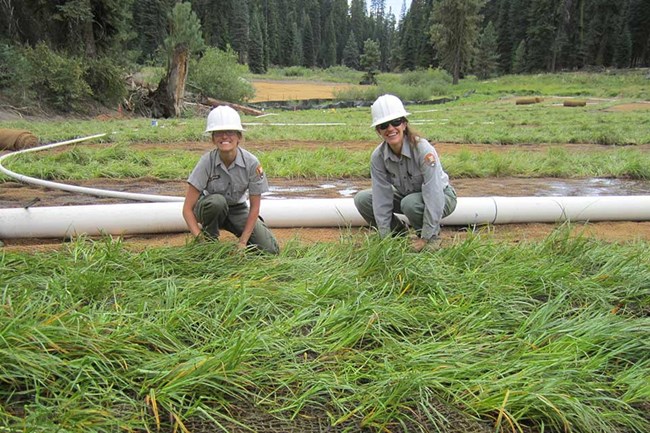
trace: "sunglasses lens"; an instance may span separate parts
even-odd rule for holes
[[[389,125],[396,127],[400,126],[404,121],[404,119],[403,118],[400,118],[385,122],[379,125],[379,130],[383,130],[387,129]]]

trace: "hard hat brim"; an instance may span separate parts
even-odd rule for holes
[[[204,132],[206,134],[217,131],[234,131],[245,132],[246,130],[240,125],[232,124],[234,125],[222,125],[206,129]]]
[[[374,121],[371,126],[373,128],[383,123],[396,119],[409,116],[411,113],[405,111],[401,114],[397,114],[399,115],[394,114],[388,115]]]

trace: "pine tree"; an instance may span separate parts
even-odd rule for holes
[[[359,50],[357,44],[356,37],[353,30],[351,30],[348,36],[342,59],[343,64],[348,67],[354,69],[359,69],[360,66],[359,61],[360,55]]]
[[[310,16],[304,11],[303,20],[304,24],[302,34],[303,61],[303,65],[309,68],[315,67],[316,62],[316,52],[314,44],[314,39],[312,26]]]
[[[380,58],[380,54],[379,43],[370,39],[369,39],[364,42],[364,52],[360,58],[360,65],[363,70],[368,72],[376,70],[379,66]]]
[[[509,21],[510,0],[501,0],[499,4],[499,8],[496,27],[497,34],[498,48],[500,63],[500,69],[505,73],[510,72],[512,55],[513,55],[513,42],[511,36],[511,26]]]
[[[559,26],[556,4],[556,0],[533,0],[530,5],[529,14],[529,25],[527,31],[527,57],[528,67],[533,70],[550,70],[552,65],[552,61],[554,54],[554,39]]]
[[[499,59],[497,36],[494,26],[491,20],[479,37],[478,49],[475,57],[474,58],[474,71],[479,79],[485,79],[495,75],[498,69]]]
[[[159,49],[163,45],[167,32],[167,15],[172,11],[168,1],[162,0],[141,0],[134,3],[133,14],[133,26],[136,37],[133,42],[133,47],[140,51],[138,61],[150,61],[154,59]]]
[[[293,66],[298,66],[303,64],[303,54],[302,35],[295,20],[291,21],[291,29],[290,33],[292,41],[291,43],[290,60],[289,64]]]
[[[477,40],[479,24],[482,18],[479,12],[485,0],[436,0],[433,7],[431,33],[431,37],[438,50],[438,55],[442,65],[450,72],[453,78],[452,84],[457,84],[463,69],[472,57]]]
[[[512,65],[511,69],[514,74],[520,74],[526,72],[526,59],[527,55],[526,44],[525,40],[522,39],[518,45],[514,53],[512,60]]]
[[[336,36],[332,14],[330,10],[329,18],[326,20],[323,35],[321,52],[322,52],[321,66],[325,68],[336,65],[336,49],[337,45],[336,40]]]
[[[336,39],[336,60],[335,64],[339,64],[341,61],[346,42],[346,38],[344,36],[348,34],[349,30],[348,13],[348,0],[333,0],[332,9],[332,17],[334,28],[338,37]]]
[[[232,0],[233,4],[232,5],[233,14],[232,19],[232,47],[238,55],[239,61],[242,64],[247,63],[247,58],[248,52],[250,21],[248,4],[248,0]]]
[[[251,72],[257,74],[264,74],[267,70],[264,59],[264,50],[263,35],[260,23],[260,14],[259,9],[255,8],[251,17],[250,39],[248,49],[248,64]]]
[[[169,26],[168,36],[164,40],[165,51],[171,60],[174,51],[179,44],[186,44],[190,56],[202,52],[205,48],[205,43],[202,35],[201,24],[196,14],[191,8],[191,3],[176,3],[168,18]]]
[[[435,53],[434,48],[427,30],[429,26],[429,21],[432,10],[431,6],[427,4],[427,0],[413,0],[410,8],[401,23],[402,33],[398,39],[401,51],[399,56],[402,60],[400,65],[400,69],[405,70],[412,70],[418,67],[425,68],[433,65]]]
[[[351,0],[350,7],[350,26],[356,36],[357,47],[361,47],[363,43],[370,35],[368,28],[368,20],[365,0]]]
[[[646,0],[630,0],[630,9],[628,21],[632,42],[631,65],[635,67],[650,66],[650,1]]]
[[[630,66],[631,60],[632,46],[631,33],[625,19],[621,24],[621,29],[618,33],[614,45],[614,57],[613,61],[615,66],[618,68],[626,68]]]

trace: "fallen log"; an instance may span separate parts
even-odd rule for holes
[[[257,116],[264,114],[264,111],[238,104],[228,102],[220,100],[205,96],[203,96],[201,102],[202,104],[207,105],[214,107],[222,105],[230,106],[232,108],[245,114]]]

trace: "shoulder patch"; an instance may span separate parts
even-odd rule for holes
[[[256,171],[259,177],[262,178],[264,177],[264,173],[262,165],[258,165]]]
[[[432,152],[425,154],[424,159],[425,163],[430,164],[428,165],[434,166],[436,163],[435,155]]]

